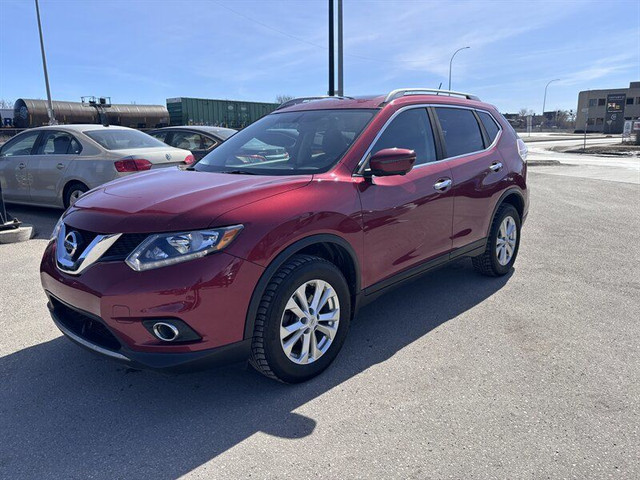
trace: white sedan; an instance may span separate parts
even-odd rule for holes
[[[134,173],[157,168],[192,164],[195,160],[190,151],[171,147],[147,134],[131,128],[90,124],[86,125],[62,125],[33,128],[20,133],[0,147],[0,183],[5,201],[15,203],[67,208],[84,192],[117,178]]]

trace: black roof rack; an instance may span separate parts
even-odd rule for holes
[[[334,99],[338,100],[347,99],[353,99],[353,97],[343,96],[315,96],[311,97],[303,97],[295,98],[291,100],[284,102],[275,109],[277,110],[289,107],[297,104],[306,103],[312,101],[319,100]]]

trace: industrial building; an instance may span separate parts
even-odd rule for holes
[[[167,99],[167,108],[169,112],[171,125],[197,125],[218,126],[241,129],[254,122],[263,116],[275,110],[280,105],[276,103],[250,102],[240,101],[181,97]]]
[[[622,134],[625,120],[640,119],[640,81],[630,82],[629,88],[624,88],[600,90],[579,91],[576,121],[576,132],[584,133],[586,127],[586,132],[599,132],[613,134]]]

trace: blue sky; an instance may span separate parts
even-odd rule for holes
[[[262,101],[274,101],[278,93],[298,96],[327,94],[327,0],[255,1],[189,1],[155,0],[86,1],[40,0],[53,99],[78,100],[82,95],[111,96],[114,103],[164,103],[166,98],[184,96]],[[640,80],[640,1],[509,1],[481,2],[344,0],[345,95],[355,95],[386,92],[395,88],[421,86],[446,88],[450,54],[459,47],[470,46],[454,58],[453,89],[474,92],[506,113],[528,108],[541,112],[545,82],[556,77],[562,80],[549,86],[547,109],[575,109],[579,90],[628,86],[629,81]],[[34,3],[30,0],[0,0],[0,99],[46,98],[42,71]]]

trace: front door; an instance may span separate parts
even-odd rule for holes
[[[364,233],[365,271],[364,286],[370,286],[421,263],[447,253],[451,250],[452,239],[453,197],[450,189],[451,173],[445,162],[438,162],[431,123],[425,108],[413,108],[399,113],[386,128],[372,149],[371,154],[386,148],[404,148],[416,151],[417,160],[413,170],[403,176],[374,177],[372,181],[362,182],[360,186]]]
[[[29,175],[31,179],[30,193],[32,202],[36,203],[57,204],[62,198],[62,190],[64,186],[64,175],[71,162],[77,158],[81,151],[81,147],[78,141],[69,133],[56,130],[45,130],[36,152],[32,157],[28,166]]]
[[[33,150],[40,132],[36,131],[21,134],[11,139],[4,145],[0,151],[0,181],[2,181],[2,192],[6,201],[27,202],[30,200],[29,189],[29,180],[27,167]]]

